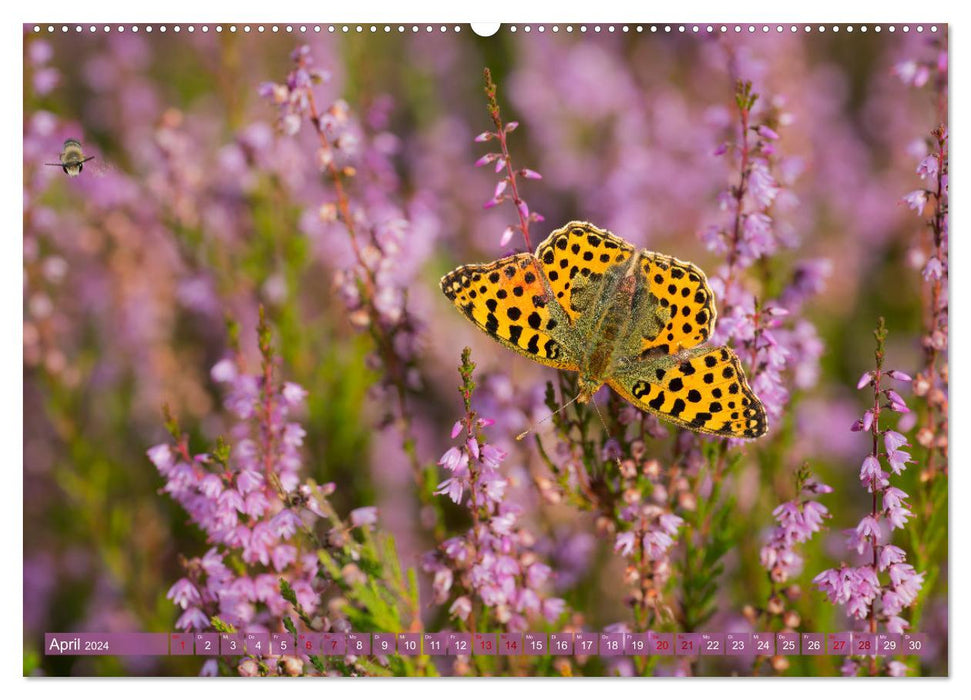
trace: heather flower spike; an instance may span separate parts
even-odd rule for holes
[[[476,143],[494,139],[498,139],[501,152],[488,154],[476,162],[477,166],[495,161],[497,174],[504,169],[506,174],[496,187],[493,197],[484,204],[484,208],[492,208],[509,198],[517,210],[519,223],[516,229],[521,233],[527,250],[532,250],[529,233],[529,224],[533,221],[542,221],[542,216],[531,211],[520,193],[517,177],[528,179],[541,179],[541,175],[535,170],[524,168],[518,170],[512,165],[507,136],[520,125],[514,121],[503,124],[497,97],[497,85],[493,82],[490,69],[484,68],[484,75],[488,110],[496,129],[496,132],[484,132],[475,138]],[[507,228],[500,238],[500,246],[506,246],[511,238]],[[504,194],[508,185],[510,191],[508,195]]]
[[[563,601],[548,595],[545,589],[552,570],[540,561],[531,546],[535,540],[519,520],[519,509],[505,499],[509,481],[501,471],[508,454],[483,440],[482,431],[490,419],[480,419],[472,408],[474,364],[466,347],[459,370],[465,415],[460,421],[465,434],[463,443],[448,450],[439,463],[453,474],[440,484],[436,493],[446,496],[470,512],[472,526],[466,533],[445,541],[438,550],[427,553],[423,560],[423,569],[432,575],[435,600],[443,605],[450,600],[449,611],[454,619],[466,623],[474,614],[479,628],[488,627],[487,619],[511,631],[526,631],[530,619],[545,618],[547,623],[556,623],[565,607]]]
[[[905,551],[889,543],[894,531],[904,527],[913,514],[907,501],[908,495],[891,483],[891,474],[898,475],[906,469],[911,457],[899,448],[908,446],[906,437],[893,429],[881,427],[881,411],[886,408],[895,411],[905,408],[902,398],[892,390],[883,388],[885,377],[904,382],[910,377],[900,370],[884,370],[884,346],[887,335],[883,317],[876,330],[875,369],[866,373],[857,388],[872,387],[872,406],[860,422],[870,434],[871,450],[864,458],[860,472],[861,484],[872,497],[872,508],[849,533],[846,544],[849,550],[864,557],[859,566],[842,565],[839,569],[828,569],[817,575],[813,581],[833,604],[842,605],[849,616],[857,621],[863,630],[875,635],[883,627],[888,633],[903,633],[909,626],[900,613],[914,604],[925,577],[905,562]],[[875,675],[883,661],[872,655],[868,664],[870,675]],[[890,396],[890,403],[883,403],[882,396]]]

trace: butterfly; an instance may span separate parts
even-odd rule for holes
[[[503,345],[542,364],[579,373],[580,403],[587,402],[604,383],[635,406],[692,431],[726,437],[758,438],[768,431],[765,407],[751,389],[738,358],[730,347],[708,345],[716,320],[715,300],[704,273],[692,263],[635,247],[623,239],[590,223],[574,221],[555,231],[532,253],[513,254],[491,263],[461,266],[441,278],[441,290],[469,320]]]

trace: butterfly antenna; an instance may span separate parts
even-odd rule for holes
[[[539,426],[552,418],[557,414],[574,403],[580,398],[581,394],[578,395],[542,419],[534,423],[525,431],[516,436],[516,440],[520,441],[525,438],[528,434]]]
[[[595,400],[591,399],[591,403],[594,407],[606,434],[609,438],[610,434],[610,431],[598,406]],[[614,460],[620,468],[621,465],[621,461],[619,456],[614,458]]]
[[[609,430],[597,403],[592,397],[590,402],[593,406],[603,427],[605,431],[609,436]]]

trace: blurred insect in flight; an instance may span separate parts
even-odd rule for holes
[[[79,175],[83,169],[84,163],[94,159],[94,156],[84,157],[81,143],[75,139],[68,139],[64,142],[62,151],[60,154],[60,162],[56,163],[47,163],[44,165],[61,167],[65,173],[71,177],[75,177]]]

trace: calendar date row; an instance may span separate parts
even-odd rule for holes
[[[367,655],[432,656],[494,655],[499,656],[724,656],[864,655],[869,656],[925,655],[928,650],[927,634],[871,634],[855,632],[811,633],[739,633],[579,632],[471,633],[467,632],[409,633],[300,633],[295,636],[285,633],[249,632],[236,634],[218,633],[144,633],[122,634],[76,633],[45,633],[45,654],[50,655],[142,655],[255,656],[300,654],[327,656]]]

